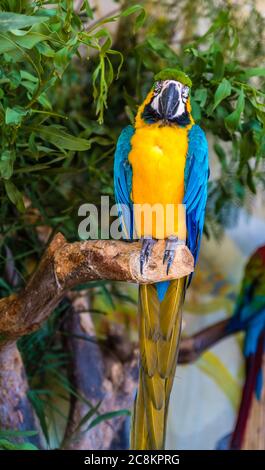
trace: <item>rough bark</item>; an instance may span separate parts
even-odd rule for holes
[[[143,275],[140,274],[139,266],[140,242],[130,243],[115,241],[93,241],[68,243],[62,235],[58,233],[45,252],[36,271],[33,275],[24,289],[18,294],[0,300],[0,339],[4,342],[14,339],[38,329],[47,318],[68,290],[79,284],[85,283],[89,281],[102,279],[140,283],[151,283],[168,279],[179,278],[190,274],[194,268],[193,257],[186,246],[179,246],[172,266],[169,275],[166,274],[166,266],[162,263],[165,241],[158,241],[154,248],[152,256],[145,268]]]
[[[122,416],[116,417],[109,420],[105,420],[96,426],[86,431],[91,421],[99,415],[121,409],[131,409],[138,378],[138,366],[135,348],[126,336],[125,331],[119,331],[120,326],[115,328],[115,332],[109,331],[107,336],[109,344],[104,344],[103,348],[95,339],[96,335],[91,317],[87,312],[89,308],[87,296],[78,296],[73,302],[64,329],[67,334],[66,347],[70,351],[71,359],[69,363],[69,376],[71,384],[83,399],[71,395],[70,412],[65,434],[63,449],[77,449],[81,450],[88,449],[98,450],[100,449],[127,448],[128,444],[126,433],[126,425],[129,417]],[[101,402],[95,414],[80,427],[81,420],[85,418],[90,408],[86,401],[94,407]],[[78,314],[81,309],[82,314]]]
[[[10,342],[3,347],[0,352],[0,430],[6,430],[33,431],[37,429],[37,424],[35,416],[27,396],[28,385],[23,363],[15,342]],[[41,440],[39,436],[33,436],[27,439],[39,447],[41,447]],[[21,441],[21,437],[16,440]]]

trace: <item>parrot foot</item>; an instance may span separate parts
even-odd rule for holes
[[[144,264],[147,263],[152,252],[153,247],[156,242],[155,238],[154,240],[151,236],[149,237],[144,237],[142,240],[142,246],[140,254],[140,272],[142,276],[143,272]]]
[[[177,239],[179,238],[175,236],[170,236],[166,241],[166,245],[164,254],[163,263],[164,265],[167,260],[167,275],[169,274],[170,268],[174,260],[175,254],[176,249],[178,245],[184,245],[186,244],[184,240]]]

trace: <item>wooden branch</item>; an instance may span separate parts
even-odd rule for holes
[[[15,342],[4,345],[0,352],[0,430],[13,430],[26,431],[39,430],[38,423],[30,402],[27,396],[28,388],[28,384],[23,363]],[[41,448],[42,444],[41,434],[27,438],[29,441]],[[18,442],[26,440],[24,438],[15,438]]]
[[[194,259],[186,246],[178,246],[175,258],[168,277],[166,273],[166,267],[162,262],[165,242],[161,240],[155,244],[152,256],[144,270],[144,275],[140,274],[139,266],[140,242],[129,243],[127,242],[103,240],[69,243],[65,239],[59,232],[52,241],[43,256],[37,269],[24,289],[18,294],[0,300],[0,338],[2,342],[17,338],[39,328],[69,289],[89,281],[103,279],[108,280],[141,283],[152,283],[164,280],[174,279],[189,275],[194,270]]]
[[[183,364],[194,362],[200,355],[217,342],[232,334],[227,330],[227,326],[229,322],[229,319],[225,319],[208,327],[189,337],[181,339],[179,354],[178,359],[178,363]]]

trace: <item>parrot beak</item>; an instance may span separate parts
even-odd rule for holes
[[[171,82],[163,89],[163,90],[159,97],[158,106],[158,113],[161,117],[162,119],[167,120],[173,119],[176,115],[180,100],[180,96],[179,91],[175,83]]]

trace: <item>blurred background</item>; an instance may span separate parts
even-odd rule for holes
[[[78,207],[85,202],[100,204],[100,195],[108,195],[113,199],[113,156],[116,142],[122,127],[133,121],[137,108],[152,84],[153,74],[166,66],[181,66],[193,80],[192,105],[194,118],[206,132],[209,143],[211,172],[205,231],[199,263],[185,302],[182,335],[187,336],[232,315],[247,260],[256,248],[265,244],[264,154],[265,150],[264,121],[264,45],[265,7],[262,1],[172,0],[132,2],[106,1],[24,1],[2,0],[0,11],[28,15],[36,21],[12,24],[2,32],[0,78],[0,107],[2,154],[0,161],[1,230],[0,234],[1,298],[18,291],[35,269],[45,248],[56,232],[61,231],[70,242],[78,240]],[[35,442],[22,433],[33,429],[21,429],[20,436],[4,436],[2,446],[20,447],[26,441],[43,448],[125,448],[128,444],[129,414],[137,382],[137,286],[102,281],[81,286],[67,295],[40,330],[19,339],[18,347],[23,359],[28,384],[27,396],[37,418],[40,439]],[[239,333],[218,343],[189,365],[180,365],[177,369],[170,408],[166,447],[172,449],[216,449],[234,428],[245,377],[245,363],[242,351],[244,333]],[[7,423],[0,417],[0,429],[8,429]],[[46,22],[39,21],[42,15],[49,16]]]

